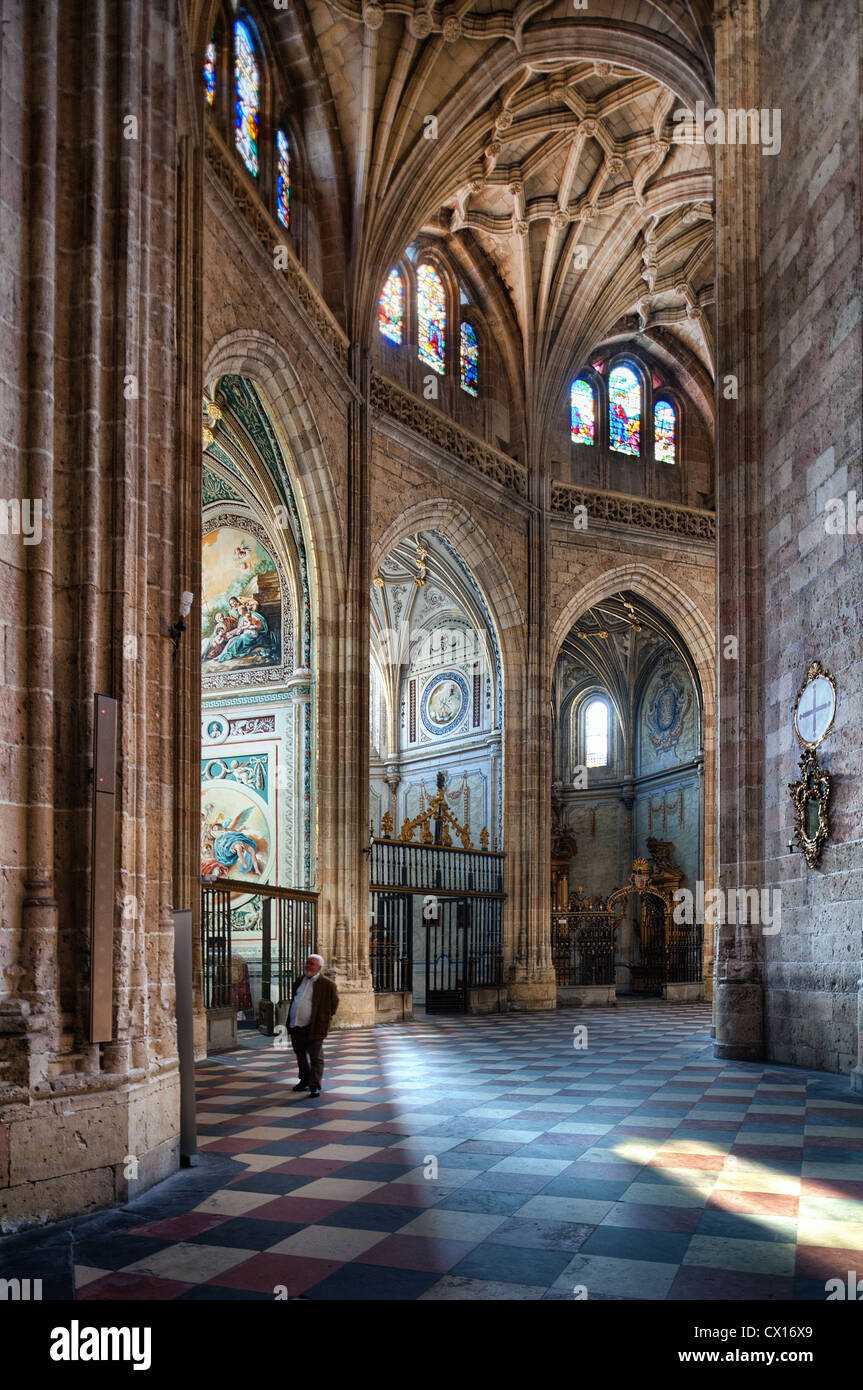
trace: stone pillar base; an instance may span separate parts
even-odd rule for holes
[[[863,1095],[863,1066],[858,1066],[853,1068],[850,1074],[850,1082],[852,1091]]]
[[[508,1010],[515,1011],[551,1010],[557,1008],[557,982],[553,979],[545,982],[526,982],[510,983],[507,988]]]
[[[179,1078],[176,1072],[136,1085],[54,1097],[11,1109],[3,1128],[10,1185],[0,1192],[0,1230],[3,1234],[114,1206],[139,1196],[179,1168]]]
[[[715,1037],[714,1055],[720,1059],[747,1061],[760,1061],[765,1060],[763,1026],[763,990],[760,982],[727,980],[717,981],[714,1005]]]
[[[722,1044],[717,1042],[714,1046],[714,1055],[717,1059],[726,1060],[760,1062],[765,1060],[762,1047],[730,1044]]]
[[[333,1030],[372,1027],[377,1023],[377,1011],[374,991],[370,989],[350,989],[339,984],[339,1005],[333,1024]]]

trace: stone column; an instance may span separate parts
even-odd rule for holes
[[[22,571],[26,597],[18,621],[6,629],[9,657],[9,706],[20,711],[17,730],[5,722],[4,737],[17,781],[20,804],[19,827],[10,826],[8,864],[21,855],[24,867],[14,893],[15,915],[4,913],[2,958],[7,993],[0,1007],[0,1100],[27,1100],[30,1087],[40,1082],[59,1043],[61,1029],[57,951],[57,911],[55,878],[54,733],[54,556],[53,420],[55,397],[55,330],[56,180],[58,17],[56,7],[43,5],[19,11],[21,22],[6,21],[1,85],[10,110],[4,137],[4,168],[21,167],[21,184],[8,190],[3,200],[20,195],[28,214],[13,242],[10,226],[3,259],[15,257],[7,283],[17,280],[24,317],[22,341],[18,343],[6,379],[14,381],[26,362],[17,420],[16,478],[18,497],[41,509],[41,542],[24,546],[23,533],[4,542],[4,558],[10,556],[9,583],[19,585]],[[10,917],[18,926],[9,932]]]
[[[11,1055],[0,1039],[2,1101],[15,1100],[0,1145],[0,1208],[12,1228],[37,1213],[41,1221],[125,1199],[177,1167],[179,1103],[173,985],[173,910],[179,892],[192,893],[186,868],[174,866],[188,829],[175,840],[177,769],[184,757],[174,721],[178,673],[164,628],[178,616],[180,589],[192,588],[187,551],[179,559],[182,497],[188,493],[190,457],[184,456],[178,489],[178,414],[176,250],[178,37],[170,0],[92,0],[85,5],[5,5],[0,90],[18,109],[3,112],[4,178],[15,166],[6,205],[10,226],[2,249],[26,337],[9,381],[24,377],[13,428],[20,438],[22,495],[43,499],[42,542],[25,553],[26,589],[17,575],[10,591],[23,598],[16,622],[23,644],[13,675],[20,718],[14,754],[23,820],[10,862],[26,858],[2,944],[16,1027]],[[116,698],[119,705],[112,1025],[109,1042],[88,1041],[92,702],[96,691]]]
[[[511,768],[518,766],[521,797],[517,809],[508,796],[504,819],[504,848],[507,853],[505,881],[512,933],[512,952],[506,972],[509,1008],[528,1010],[556,1008],[556,979],[551,953],[551,674],[548,650],[548,547],[549,486],[547,475],[528,462],[531,496],[536,508],[527,520],[528,573],[529,577],[526,644],[527,670],[518,712],[504,701],[505,777],[509,783]]]
[[[758,198],[761,152],[757,145],[715,145],[717,206],[717,468],[720,755],[719,881],[725,891],[761,882],[764,849],[762,648],[763,614],[761,521],[762,503],[759,330],[759,231]],[[716,929],[715,1055],[725,1058],[755,1061],[763,1056],[762,940],[757,926],[720,924]],[[758,0],[729,0],[715,10],[716,104],[720,109],[759,107]],[[737,638],[735,655],[725,655],[725,638]]]
[[[338,1027],[366,1026],[375,1023],[375,1004],[369,962],[370,904],[368,890],[368,855],[363,852],[368,842],[370,587],[369,541],[370,385],[369,354],[353,345],[348,356],[353,392],[348,405],[347,475],[344,519],[344,553],[339,557],[343,588],[335,600],[339,611],[324,615],[319,653],[319,887],[319,932],[323,956],[334,966],[341,999],[336,1021]]]

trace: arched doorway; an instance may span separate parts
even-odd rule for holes
[[[558,842],[568,848],[569,864],[558,863],[558,916],[565,905],[574,915],[569,934],[588,906],[594,913],[612,912],[617,918],[614,930],[614,984],[616,996],[667,993],[668,975],[664,908],[658,918],[651,905],[657,888],[664,902],[680,884],[693,890],[705,878],[705,850],[713,831],[705,822],[705,706],[699,672],[687,645],[672,621],[637,591],[624,589],[594,603],[572,624],[559,649],[553,677],[553,803]],[[689,996],[702,997],[711,954],[690,951],[675,967],[675,981]],[[644,896],[625,889],[634,860],[643,860],[651,887]],[[568,989],[582,982],[567,979]]]
[[[229,957],[230,995],[210,993],[206,1001],[212,1018],[221,1010],[228,1039],[235,1026],[258,1027],[263,1005],[273,1003],[273,976],[289,976],[298,956],[314,947],[315,931],[313,898],[276,898],[255,889],[312,890],[315,884],[315,771],[316,721],[314,592],[305,520],[292,464],[277,436],[261,387],[247,375],[224,374],[208,386],[203,403],[201,637],[201,877],[207,884],[248,884],[248,892],[233,892],[210,906],[213,922],[204,932],[214,951]],[[206,992],[209,966],[205,942],[204,975]],[[276,995],[284,993],[285,979],[277,978]]]
[[[414,1006],[482,1010],[502,1006],[503,677],[497,633],[484,596],[468,566],[442,530],[419,531],[397,543],[378,565],[371,586],[370,770],[369,809],[373,884],[401,880],[405,893],[372,892],[372,967],[377,995],[389,995],[392,1016],[405,1017]]]

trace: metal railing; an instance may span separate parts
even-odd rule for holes
[[[302,972],[308,955],[316,950],[317,892],[221,879],[211,884],[202,884],[202,928],[204,1004],[207,1009],[230,1008],[233,1001],[231,972],[233,899],[239,897],[260,899],[262,942],[261,967],[262,1000],[272,999],[272,985],[276,986],[276,999],[289,997],[293,979]]]
[[[418,916],[427,898],[437,898],[441,904],[457,899],[467,904],[463,915],[466,988],[501,985],[503,970],[502,921],[504,853],[375,838],[370,843],[370,890],[371,904],[370,965],[375,992],[410,991],[413,987],[413,933],[414,917],[433,936],[443,928],[441,910]]]
[[[608,986],[615,984],[615,914],[612,908],[587,910],[560,910],[553,912],[551,934],[552,957],[558,987],[601,985]]]
[[[701,981],[703,973],[703,927],[700,923],[685,927],[674,926],[666,939],[666,983],[696,983]]]
[[[371,891],[396,888],[413,888],[432,893],[437,889],[459,892],[501,893],[503,889],[503,867],[505,856],[502,852],[482,850],[468,850],[450,846],[404,842],[374,837],[370,844],[370,879]]]

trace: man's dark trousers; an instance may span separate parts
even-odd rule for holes
[[[322,1083],[324,1059],[323,1058],[323,1039],[309,1039],[309,1026],[290,1028],[291,1041],[298,1063],[300,1083],[320,1090]]]

